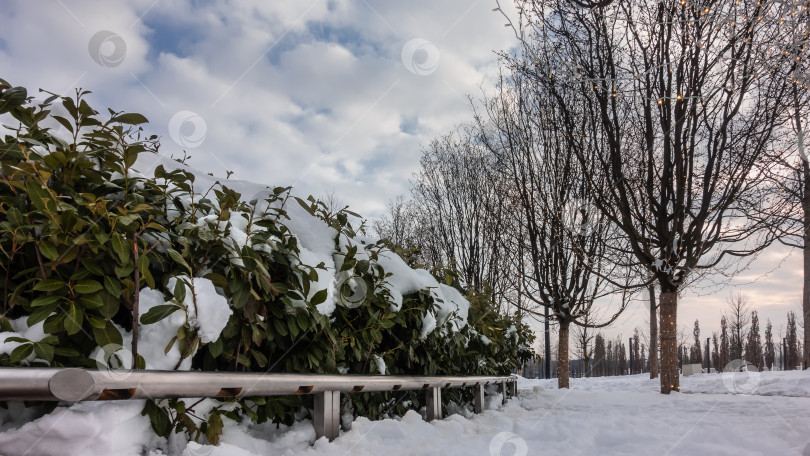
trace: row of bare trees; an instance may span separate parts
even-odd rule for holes
[[[523,47],[518,55],[504,55],[512,69],[526,78],[537,97],[553,103],[558,129],[566,133],[563,150],[575,157],[584,171],[586,190],[600,215],[623,234],[636,263],[659,288],[660,372],[662,394],[679,388],[677,364],[677,295],[702,272],[735,270],[738,258],[755,254],[783,235],[782,226],[801,226],[791,232],[808,239],[807,217],[793,217],[795,204],[784,202],[785,173],[779,169],[800,161],[795,152],[797,145],[803,158],[803,124],[807,107],[809,1],[787,2],[781,0],[671,1],[624,0],[585,6],[568,0],[529,0],[518,3],[519,19],[512,26]],[[807,206],[806,174],[798,173],[805,185],[792,201]]]
[[[759,370],[793,370],[802,366],[803,341],[800,333],[801,325],[797,323],[795,311],[787,312],[785,328],[775,339],[771,320],[767,319],[764,329],[764,342],[760,330],[759,312],[751,309],[744,294],[736,293],[727,302],[727,308],[720,322],[720,332],[713,331],[708,353],[706,353],[706,339],[702,338],[698,319],[694,322],[691,345],[685,329],[679,330],[678,361],[680,365],[688,363],[706,365],[706,356],[710,357],[711,365],[718,373],[723,372],[734,360],[741,360]],[[607,341],[601,333],[597,333],[589,343],[593,350],[587,357],[582,354],[583,340],[578,336],[579,357],[587,367],[592,362],[591,371],[586,370],[585,375],[602,376],[646,373],[654,364],[652,358],[646,360],[647,348],[645,335],[636,328],[628,350],[629,358],[625,355],[624,340],[621,336]],[[732,368],[739,368],[741,364],[731,364]]]
[[[495,299],[530,317],[545,319],[545,309],[558,326],[559,387],[568,387],[569,326],[595,329],[611,323],[635,293],[648,290],[651,300],[651,336],[652,356],[660,356],[661,393],[678,390],[677,295],[693,282],[711,273],[732,275],[746,265],[737,259],[756,254],[777,240],[804,249],[810,236],[806,153],[802,142],[809,97],[807,89],[810,0],[660,1],[634,0],[586,2],[567,0],[518,0],[518,20],[507,18],[521,44],[519,52],[502,54],[502,74],[495,94],[474,105],[474,121],[429,144],[413,182],[412,201],[393,201],[387,218],[378,223],[379,235],[397,237],[401,244],[419,246],[418,259],[429,266],[452,266],[469,287],[489,290]],[[806,283],[810,276],[810,257],[805,249]],[[803,310],[807,321],[809,308],[806,284]],[[595,318],[604,302],[606,318]]]
[[[803,343],[800,338],[795,312],[791,310],[787,313],[785,333],[774,342],[773,327],[771,321],[767,320],[764,329],[764,343],[760,331],[759,313],[751,309],[744,295],[739,293],[728,300],[728,311],[721,319],[719,332],[712,333],[712,345],[711,359],[713,366],[720,371],[733,360],[742,360],[760,370],[778,370],[782,364],[790,371],[800,366],[808,367],[802,362]],[[780,339],[784,338],[784,349]]]

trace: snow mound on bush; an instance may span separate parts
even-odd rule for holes
[[[185,318],[188,318],[189,323],[192,328],[197,327],[201,342],[206,343],[216,341],[225,327],[232,312],[225,297],[218,294],[213,283],[209,279],[181,277],[173,278],[168,281],[167,286],[169,290],[174,290],[178,279],[182,280],[186,285],[186,292],[183,304],[187,312],[187,316],[181,311],[173,313],[171,317],[173,324],[183,325]]]
[[[338,305],[338,288],[343,283],[335,277],[342,264],[342,255],[336,251],[335,240],[339,235],[337,231],[299,205],[294,199],[289,198],[283,208],[289,218],[281,221],[297,239],[300,250],[299,259],[303,264],[314,267],[322,263],[327,270],[318,270],[318,280],[312,284],[309,299],[318,291],[326,289],[328,294],[326,301],[317,306],[318,312],[329,317]],[[402,296],[422,290],[429,290],[439,308],[435,315],[431,310],[423,316],[422,333],[423,338],[437,327],[442,326],[453,316],[452,329],[457,331],[466,326],[470,303],[454,288],[440,283],[426,270],[410,268],[395,252],[385,249],[379,253],[378,264],[393,275],[388,278],[386,286],[392,297],[391,309],[397,310],[402,307]],[[142,167],[145,175],[152,175],[156,166],[163,165],[165,169],[183,169],[195,174],[195,185],[199,188],[208,188],[218,182],[241,194],[244,201],[255,201],[260,213],[267,209],[266,197],[271,193],[267,186],[245,181],[217,178],[164,157],[155,156],[153,161]],[[360,260],[369,258],[365,249],[375,241],[359,236],[353,239],[340,234],[340,246],[358,246],[356,258]],[[245,227],[238,221],[235,228],[241,231]],[[237,232],[236,238],[244,242]]]

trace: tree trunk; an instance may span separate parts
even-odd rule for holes
[[[565,321],[561,321],[560,324],[558,346],[558,388],[569,388],[569,322]]]
[[[804,331],[804,341],[802,357],[804,370],[810,368],[810,160],[805,150],[804,136],[805,134],[802,122],[801,111],[798,105],[798,88],[794,83],[794,100],[796,104],[794,112],[798,151],[801,159],[799,175],[803,181],[803,186],[801,194],[802,198],[801,204],[803,213],[803,243],[804,277],[802,307]]]
[[[810,163],[806,160],[807,156],[803,154],[802,172],[804,183],[802,206],[803,210],[803,242],[804,278],[802,307],[804,330],[803,361],[803,369],[810,369]],[[800,141],[802,151],[803,153],[803,141]]]
[[[658,337],[657,312],[657,307],[655,297],[655,287],[651,284],[648,288],[649,293],[650,317],[650,336],[649,359],[649,364],[650,378],[653,379],[658,377]]]
[[[668,394],[672,391],[679,392],[678,349],[676,330],[677,326],[677,291],[662,291],[660,302],[660,326],[661,348],[661,363],[660,376],[661,394]]]

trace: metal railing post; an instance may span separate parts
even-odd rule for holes
[[[507,402],[507,389],[506,382],[502,380],[499,384],[499,392],[501,393],[502,397],[502,403],[504,406]]]
[[[325,436],[330,442],[339,436],[340,416],[340,391],[323,391],[325,392],[315,393],[315,407],[313,421],[316,433],[316,440]]]
[[[511,392],[510,397],[516,397],[517,395],[517,380],[514,380],[509,382],[511,387]]]
[[[426,421],[440,420],[442,418],[441,399],[441,387],[431,387],[426,390]]]
[[[484,384],[480,383],[475,385],[474,396],[474,413],[479,414],[483,412],[485,400],[485,391]]]

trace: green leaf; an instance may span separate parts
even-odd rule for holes
[[[148,311],[140,317],[140,323],[146,325],[155,323],[162,320],[181,308],[174,304],[165,304],[153,307]]]
[[[177,279],[174,287],[173,293],[175,300],[179,303],[184,303],[186,296],[186,289],[184,280]]]
[[[93,274],[97,276],[104,276],[105,274],[103,270],[96,262],[91,260],[87,256],[81,260],[82,266],[88,271]]]
[[[53,303],[54,304],[39,307],[30,314],[26,320],[26,324],[30,327],[46,319],[55,311],[59,304]]]
[[[103,292],[99,294],[103,302],[103,305],[98,311],[101,315],[107,319],[111,319],[117,314],[120,304],[118,299],[108,293]]]
[[[51,117],[56,120],[63,126],[72,134],[73,134],[73,125],[65,118],[61,116],[55,116],[55,115]]]
[[[124,124],[137,125],[148,122],[148,119],[144,116],[140,114],[136,113],[124,113],[115,116],[110,119],[111,122],[116,122]]]
[[[44,257],[51,261],[55,260],[59,257],[59,253],[57,249],[49,243],[43,241],[38,244],[40,251]]]
[[[275,328],[278,333],[283,336],[286,336],[288,333],[287,329],[280,319],[274,319],[273,322]]]
[[[103,329],[93,327],[93,332],[94,338],[98,346],[103,347],[110,345],[116,345],[120,346],[123,342],[122,337],[118,329],[114,327],[112,323],[108,321],[106,327]]]
[[[126,264],[129,260],[129,251],[126,246],[126,243],[123,237],[119,233],[114,233],[111,237],[111,243],[114,251],[117,255],[121,264]]]
[[[53,360],[54,352],[54,346],[46,343],[39,342],[35,342],[33,345],[36,357],[43,360],[50,362]]]
[[[293,196],[294,199],[298,202],[300,206],[306,210],[309,214],[314,216],[315,215],[314,210],[312,207],[303,200],[301,198]]]
[[[264,331],[256,325],[250,325],[251,333],[251,339],[254,345],[259,346],[261,345],[265,335]]]
[[[58,302],[64,298],[63,296],[55,295],[51,295],[49,296],[41,296],[35,299],[31,303],[31,307],[38,307],[49,306]]]
[[[138,156],[138,152],[130,149],[126,149],[124,153],[124,163],[126,168],[129,168],[133,166],[136,161]]]
[[[65,348],[58,347],[54,347],[54,354],[58,356],[70,358],[73,358],[81,356],[79,352],[77,350]]]
[[[75,284],[73,288],[76,293],[83,294],[88,294],[95,293],[101,290],[103,287],[100,283],[94,280],[84,280]]]
[[[121,291],[120,282],[116,280],[109,276],[104,276],[104,287],[110,295],[116,298],[121,298]]]
[[[164,355],[168,355],[169,352],[177,341],[178,340],[176,334],[169,342],[164,349]]]
[[[71,303],[68,308],[66,312],[66,316],[64,322],[65,331],[69,335],[73,335],[77,333],[82,329],[83,317],[83,313],[81,309],[73,303]]]
[[[98,316],[92,315],[85,315],[85,316],[92,327],[103,329],[106,327],[106,323],[107,321],[105,319]]]
[[[311,365],[316,368],[318,367],[320,363],[318,359],[311,353],[307,353],[307,356]]]
[[[209,279],[216,286],[224,289],[227,288],[228,282],[226,278],[222,275],[217,273],[212,272],[205,275],[204,278]]]
[[[215,341],[207,345],[209,352],[214,358],[218,358],[222,353],[224,344],[221,338],[220,338]]]
[[[250,360],[248,357],[241,353],[240,352],[237,356],[237,363],[243,365],[248,368],[250,367]]]
[[[190,273],[192,272],[191,268],[185,260],[176,250],[169,248],[167,252],[173,260],[177,263],[181,265]]]
[[[114,270],[117,277],[122,278],[131,275],[134,270],[134,266],[130,263],[119,266],[115,266]]]
[[[153,277],[151,273],[148,269],[145,269],[141,271],[141,278],[146,284],[149,288],[153,289],[157,288]]]
[[[317,305],[322,303],[326,301],[327,295],[327,291],[325,288],[324,290],[320,290],[314,294],[310,302],[313,305]]]
[[[105,304],[100,295],[96,294],[95,295],[85,296],[79,298],[79,302],[82,308],[90,310],[100,308]]]
[[[143,275],[146,275],[150,262],[148,256],[149,255],[141,255],[143,256],[139,256],[137,264],[139,272]]]
[[[217,410],[213,410],[207,422],[207,426],[205,432],[206,437],[211,445],[218,445],[223,429],[223,423],[220,415]]]
[[[26,190],[31,201],[36,208],[41,211],[48,213],[49,211],[46,203],[46,199],[48,198],[47,194],[38,183],[34,182],[32,179],[26,181]]]
[[[29,343],[30,344],[24,344],[17,347],[11,352],[10,357],[10,361],[13,365],[25,359],[32,354],[34,349],[33,344]]]
[[[34,291],[42,291],[49,292],[58,290],[66,286],[66,285],[63,281],[55,279],[46,279],[38,282],[34,287]]]
[[[169,415],[163,408],[159,406],[152,400],[146,400],[144,408],[140,415],[148,416],[152,427],[156,434],[162,437],[168,436],[171,430],[171,425]]]
[[[56,334],[64,330],[64,320],[67,314],[63,313],[57,313],[46,318],[43,327],[44,331],[49,334]]]
[[[294,338],[298,336],[299,330],[297,323],[295,318],[290,318],[288,319],[287,320],[287,325],[292,336]]]
[[[250,351],[257,363],[260,367],[266,367],[268,362],[266,356],[257,350],[253,349],[250,350]]]

